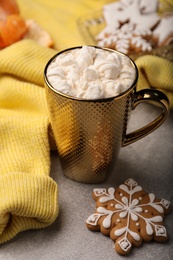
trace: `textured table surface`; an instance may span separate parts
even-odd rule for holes
[[[113,186],[116,188],[128,178],[133,178],[142,186],[145,191],[154,193],[158,199],[164,198],[169,200],[173,206],[173,110],[163,125],[158,129],[146,137],[133,144],[121,149],[115,168],[111,175],[104,184],[93,185],[77,183],[63,176],[57,154],[55,153],[51,154],[52,163],[51,172],[51,176],[59,184],[59,196],[60,212],[56,221],[50,226],[41,230],[34,230],[26,231],[17,235],[14,239],[0,246],[0,260],[45,260],[49,259],[56,260],[84,260],[121,259],[125,258],[116,253],[114,249],[114,243],[110,238],[103,235],[99,232],[93,232],[88,230],[85,225],[85,219],[95,211],[95,203],[91,196],[92,190],[97,187],[106,188]],[[154,242],[144,243],[138,248],[133,248],[131,252],[126,259],[132,259],[173,260],[173,212],[163,218],[169,237],[169,241],[163,244]],[[145,124],[154,118],[158,114],[158,109],[150,105],[144,105],[140,104],[132,113],[129,124],[129,131]]]

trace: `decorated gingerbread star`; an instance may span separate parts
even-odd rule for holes
[[[170,201],[163,199],[157,199],[153,193],[146,193],[142,188],[136,181],[132,179],[127,179],[124,184],[120,185],[118,189],[110,188],[108,190],[104,189],[97,189],[99,188],[93,190],[93,197],[96,202],[96,212],[88,217],[86,221],[87,227],[91,230],[99,230],[105,235],[110,235],[111,239],[116,242],[115,244],[115,248],[118,253],[124,255],[130,252],[132,246],[140,246],[143,241],[149,241],[153,239],[158,242],[166,241],[167,237],[166,229],[163,224],[163,220],[164,214],[167,214],[170,210]]]
[[[151,51],[156,48],[169,45],[172,41],[173,37],[173,12],[163,12],[162,10],[162,15],[159,15],[158,10],[162,9],[161,5],[159,4],[159,0],[120,0],[118,1],[112,2],[104,5],[102,9],[102,13],[104,24],[105,24],[102,30],[95,37],[96,42],[99,46],[104,47],[111,48],[129,55],[135,53],[139,53],[143,52],[147,53]]]

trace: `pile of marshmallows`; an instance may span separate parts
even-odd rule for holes
[[[133,83],[136,76],[136,72],[132,63],[130,59],[126,56],[122,55],[118,53],[89,46],[84,46],[81,48],[72,49],[66,52],[59,54],[50,64],[47,70],[47,76],[48,80],[52,87],[58,91],[76,98],[89,99],[98,99],[112,97],[116,96],[127,90]]]

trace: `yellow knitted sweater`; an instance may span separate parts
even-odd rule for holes
[[[0,51],[0,244],[12,238],[20,231],[35,228],[41,228],[50,224],[54,221],[58,214],[57,185],[50,176],[50,148],[48,136],[49,121],[47,113],[45,94],[43,86],[43,70],[47,60],[56,52],[47,48],[40,47],[35,43],[31,41],[21,41],[5,49]]]
[[[42,47],[32,41],[27,40],[23,40],[8,47],[0,51],[0,244],[12,238],[21,231],[29,229],[35,229],[45,227],[51,224],[56,218],[58,214],[58,189],[57,184],[50,176],[50,151],[52,142],[44,88],[43,83],[43,71],[47,62],[56,52],[55,50]],[[25,18],[32,18],[36,21],[46,30],[50,33],[55,43],[55,47],[58,51],[72,46],[85,44],[77,28],[76,22],[79,16],[86,14],[87,12],[102,8],[102,5],[111,0],[68,0],[64,1],[44,0],[18,0],[21,13]],[[170,100],[170,107],[173,108],[173,83],[172,79],[173,71],[173,63],[157,57],[148,56],[139,58],[136,62],[140,72],[138,88],[155,87],[166,92]]]

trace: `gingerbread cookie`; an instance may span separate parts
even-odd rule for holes
[[[115,249],[119,254],[124,255],[130,252],[132,246],[140,246],[143,241],[148,241],[153,240],[160,242],[167,240],[167,234],[166,229],[163,224],[163,220],[164,214],[167,214],[170,210],[170,201],[163,199],[157,199],[153,193],[146,193],[136,181],[132,179],[127,179],[124,184],[120,185],[118,189],[110,188],[107,190],[102,188],[93,190],[93,197],[96,202],[96,212],[88,217],[86,221],[86,226],[91,230],[100,230],[105,235],[109,235],[114,242],[115,240]]]
[[[155,40],[158,47],[167,45],[172,42],[173,42],[173,14],[169,13],[168,14],[163,16],[160,22],[157,27],[153,32],[153,36],[154,42]]]
[[[103,16],[106,26],[96,37],[97,44],[101,47],[106,47],[117,50],[126,54],[130,54],[144,52],[149,52],[158,47],[169,44],[173,38],[173,13],[169,13],[169,17],[165,17],[165,13],[160,17],[157,12],[158,4],[157,0],[149,1],[151,0],[120,0],[120,1],[111,3],[103,6]]]

